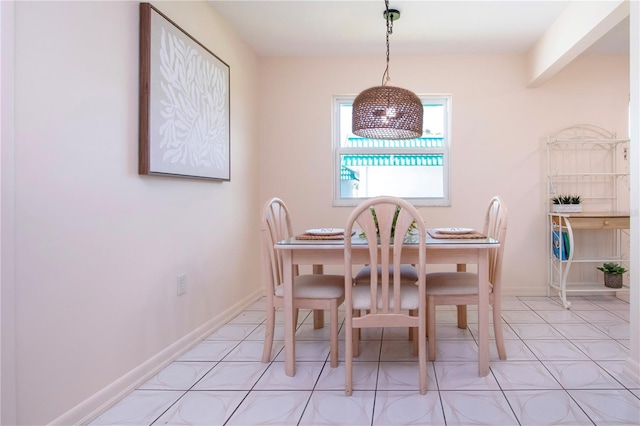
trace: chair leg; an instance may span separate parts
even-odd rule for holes
[[[332,368],[338,367],[338,307],[337,300],[335,299],[331,300],[330,315],[330,364]]]
[[[504,342],[503,332],[503,328],[501,320],[501,304],[497,297],[492,305],[493,314],[494,332],[498,355],[500,360],[506,360],[507,356],[505,347]]]
[[[457,312],[458,328],[462,329],[466,329],[467,327],[467,306],[465,305],[457,305]]]
[[[295,308],[294,310],[293,317],[293,329],[296,330],[297,330],[298,324],[299,313],[299,309]]]
[[[419,335],[418,337],[419,328],[417,327],[412,327],[411,326],[410,331],[412,331],[413,348],[413,352],[412,355],[414,356],[418,356],[419,354]]]
[[[314,329],[320,329],[324,327],[324,310],[319,309],[315,309],[313,312],[314,316]]]
[[[351,341],[351,342],[353,349],[353,357],[359,357],[360,353],[360,347],[359,345],[361,328],[356,328],[354,329],[353,330],[353,335]],[[353,315],[353,317],[359,317],[362,313],[358,310],[354,310]],[[345,347],[350,340],[349,339],[345,339]]]
[[[268,307],[267,310],[266,316],[265,333],[265,337],[263,349],[262,362],[265,363],[270,361],[271,354],[273,343],[274,336],[275,316],[275,309],[272,307]]]
[[[431,361],[435,361],[436,357],[436,311],[435,296],[427,296],[427,324],[428,346],[428,359]]]
[[[352,395],[352,377],[353,351],[353,331],[350,315],[347,315],[345,323],[345,395],[350,396]]]
[[[419,350],[418,356],[419,364],[419,391],[422,395],[426,394],[427,390],[427,370],[426,337],[426,331],[422,329],[424,326],[424,324],[416,329],[416,333],[415,338],[418,342]]]
[[[409,327],[408,330],[408,340],[410,341],[414,340],[414,334],[413,329],[415,328]],[[408,313],[411,316],[415,316],[417,315],[415,310],[409,310]],[[417,355],[417,353],[414,353],[414,355]]]

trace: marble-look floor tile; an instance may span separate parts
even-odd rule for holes
[[[298,361],[325,361],[329,355],[330,349],[330,341],[297,341],[295,345],[295,359]],[[275,361],[284,362],[284,351],[282,351],[276,356]]]
[[[205,340],[232,340],[239,341],[244,339],[254,332],[258,326],[254,324],[240,324],[234,325],[230,324],[226,324],[208,336]],[[264,330],[261,338],[264,339]]]
[[[369,391],[353,391],[352,396],[345,396],[344,391],[314,391],[301,419],[299,425],[349,425],[358,426],[370,425],[372,420],[375,392]]]
[[[261,361],[264,347],[264,342],[262,341],[244,340],[231,350],[223,359],[223,361],[240,361],[259,362]],[[271,353],[271,360],[277,359],[279,355],[284,347],[284,341],[274,340]]]
[[[527,301],[524,301],[517,298],[503,298],[502,303],[502,311],[513,310],[532,310]]]
[[[89,424],[91,425],[150,425],[181,397],[186,392],[178,391],[136,390],[135,390]]]
[[[486,425],[517,426],[518,422],[507,401],[504,395],[501,391],[441,391],[440,394],[447,426],[462,425]]]
[[[588,417],[564,390],[555,390],[533,391],[523,390],[525,391],[505,391],[505,394],[521,425],[542,426],[546,425],[550,426],[563,425],[594,425]]]
[[[585,319],[573,312],[569,310],[555,310],[551,311],[536,311],[539,316],[543,318],[546,322],[554,325],[559,324],[582,324],[586,323]]]
[[[323,362],[296,362],[296,373],[294,377],[286,376],[284,362],[272,362],[256,384],[254,389],[259,390],[313,390],[325,363]]]
[[[361,340],[359,343],[360,353],[358,357],[354,357],[354,362],[375,361],[379,361],[382,342],[380,340],[376,341],[372,340]],[[340,362],[344,362],[345,352],[344,341],[339,341],[339,358]]]
[[[524,340],[531,339],[566,339],[563,335],[550,324],[511,324],[511,326],[520,339]]]
[[[630,375],[626,373],[625,368],[626,361],[618,360],[606,360],[602,361],[597,361],[597,364],[604,369],[610,374],[619,382],[627,388],[634,390],[640,390],[640,382],[633,379]]]
[[[378,362],[354,362],[352,369],[352,384],[354,390],[359,390],[374,391],[377,385],[378,371]],[[315,390],[340,390],[344,391],[345,387],[345,365],[343,361],[335,368],[331,368],[329,363],[326,363],[315,387]]]
[[[588,360],[588,357],[573,344],[566,340],[526,340],[525,343],[540,360]]]
[[[493,363],[490,367],[500,386],[504,390],[520,390],[543,389],[558,389],[562,387],[547,370],[541,362],[537,361],[535,362],[531,361],[527,362],[523,361],[508,361],[500,363]]]
[[[251,333],[245,340],[254,340],[264,342],[266,325],[264,323],[254,328],[254,329]],[[285,339],[284,328],[284,324],[275,324],[274,329],[274,340],[284,341]]]
[[[205,340],[178,358],[177,361],[208,361],[212,362],[216,361],[220,361],[240,343],[240,341],[219,341]]]
[[[564,389],[620,389],[624,387],[596,363],[592,361],[546,361],[542,363],[560,383]]]
[[[379,366],[377,386],[377,390],[412,390],[419,391],[419,365],[417,359],[413,362],[380,362]],[[437,384],[433,372],[433,367],[429,361],[426,366],[427,370],[427,389],[437,390]]]
[[[266,318],[266,314],[264,310],[260,311],[247,310],[242,312],[227,323],[228,324],[252,324],[257,325],[263,322]]]
[[[503,311],[502,316],[507,323],[512,324],[528,324],[545,323],[545,320],[537,313],[533,311]]]
[[[588,339],[609,339],[609,337],[604,333],[591,324],[584,323],[582,324],[554,324],[555,329],[557,329],[565,338],[569,340]]]
[[[531,298],[523,298],[522,302],[524,303],[526,307],[532,310],[537,311],[561,311],[566,309],[560,304],[558,302],[546,297],[535,298],[533,297]],[[503,303],[503,312],[505,309]],[[523,308],[519,310],[524,310]]]
[[[237,407],[247,395],[248,391],[189,391],[153,424],[164,425],[222,425],[231,415]]]
[[[584,310],[597,309],[601,309],[600,307],[582,297],[567,297],[567,301],[571,303],[571,310]],[[551,299],[562,306],[562,301],[557,297],[551,297]]]
[[[473,340],[474,337],[469,328],[462,329],[458,328],[456,324],[436,324],[436,335],[438,340]]]
[[[311,394],[311,391],[282,391],[266,390],[264,391],[251,391],[246,397],[226,424],[229,425],[245,426],[256,425],[272,425],[276,426],[297,425],[300,419],[306,404]]]
[[[269,366],[266,362],[232,362],[220,362],[199,381],[193,388],[193,390],[251,390],[256,383]]]
[[[573,397],[590,418],[597,424],[608,425],[636,425],[640,424],[640,400],[628,390],[568,390],[569,394]]]
[[[392,425],[396,426],[405,425],[444,425],[445,423],[443,412],[438,391],[427,391],[427,395],[421,395],[416,391],[379,391],[376,393],[373,425],[386,426]]]
[[[629,339],[630,331],[629,322],[623,320],[619,321],[613,321],[605,323],[594,323],[593,325],[600,330],[605,333],[609,336],[614,339]]]
[[[621,317],[617,315],[617,313],[601,310],[577,310],[573,309],[572,311],[590,323],[605,323],[613,321],[614,322],[620,321]]]
[[[381,348],[380,361],[417,361],[418,359],[417,355],[413,356],[413,342],[406,340],[404,341],[384,341]]]
[[[168,390],[188,390],[210,370],[217,364],[214,362],[181,362],[177,361],[170,364],[148,381],[139,387],[139,389]]]
[[[434,366],[439,390],[499,390],[498,384],[495,378],[491,373],[481,378],[478,374],[478,362],[441,362],[435,361]]]
[[[530,360],[535,361],[537,359],[531,350],[520,340],[505,340],[504,343],[507,360],[512,361],[517,361]],[[500,362],[496,344],[493,340],[490,343],[490,362]]]
[[[503,336],[504,340],[517,340],[521,338],[516,334],[512,328],[512,325],[504,323],[502,325]],[[468,329],[473,336],[476,341],[478,338],[478,326],[477,322],[472,324],[468,324]],[[495,339],[495,331],[493,326],[490,326],[488,330],[490,339]],[[437,335],[436,338],[438,340],[441,338]]]
[[[592,360],[601,360],[605,361],[610,360],[624,360],[629,356],[629,351],[625,346],[614,340],[574,340],[573,343],[583,352],[589,356]]]
[[[475,341],[466,341],[468,340],[460,341],[448,341],[437,341],[436,348],[436,360],[441,361],[477,361],[478,357],[478,347]]]

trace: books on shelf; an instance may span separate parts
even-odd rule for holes
[[[562,236],[560,236],[560,231],[552,231],[552,244],[553,252],[556,257],[561,260],[567,260],[569,255],[570,251],[569,237],[567,232],[562,232]]]

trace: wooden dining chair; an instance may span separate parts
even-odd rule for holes
[[[478,277],[476,273],[466,272],[437,272],[426,275],[428,346],[429,360],[433,361],[436,357],[436,305],[458,305],[458,328],[467,328],[466,313],[466,305],[478,305]],[[498,354],[501,360],[507,360],[501,318],[501,298],[503,254],[505,245],[507,226],[507,209],[505,203],[498,197],[492,197],[486,212],[483,234],[500,242],[500,246],[490,251],[489,256],[489,280],[490,290],[489,301],[492,306],[494,331]]]
[[[283,288],[283,264],[282,253],[273,247],[277,242],[294,236],[290,217],[287,207],[280,198],[272,198],[265,204],[262,222],[262,231],[265,287],[267,304],[266,317],[265,340],[263,349],[262,362],[270,361],[274,337],[275,319],[276,309],[284,307]],[[293,329],[297,323],[299,309],[330,310],[330,361],[331,367],[338,367],[338,308],[344,301],[344,276],[316,274],[299,275],[298,267],[294,264],[294,298],[293,303],[295,311],[293,317]]]
[[[345,275],[344,279],[345,295],[345,395],[352,395],[353,357],[359,355],[359,330],[363,328],[392,327],[409,327],[415,330],[413,341],[418,350],[419,392],[424,395],[427,390],[426,361],[426,304],[425,281],[426,231],[424,223],[417,210],[407,201],[397,197],[383,196],[369,199],[356,207],[349,217],[345,229],[345,235],[350,235],[356,222],[361,229],[367,242],[366,248],[357,246],[356,250],[366,250],[366,264],[377,266],[371,269],[367,284],[355,284],[352,275],[353,262],[352,257],[353,246],[350,239],[345,239]],[[403,250],[418,250],[418,272],[417,283],[402,283],[400,274]],[[406,233],[413,221],[417,221],[417,235],[411,236],[416,242],[410,246],[404,244]],[[393,219],[397,205],[400,209],[395,226],[395,234],[392,238]],[[389,270],[392,266],[395,272],[390,275]],[[374,220],[374,211],[377,218],[377,226]],[[379,265],[381,273],[376,272]]]

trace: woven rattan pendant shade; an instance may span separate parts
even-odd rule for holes
[[[413,139],[422,136],[423,116],[423,106],[419,97],[409,90],[390,86],[377,86],[365,90],[356,97],[353,104],[352,121],[352,130],[355,135],[368,138],[379,139]]]
[[[382,85],[364,90],[354,99],[352,114],[352,131],[355,135],[366,138],[394,140],[403,139],[414,139],[422,136],[423,116],[423,106],[421,100],[412,91],[387,85],[390,79],[389,70],[390,47],[389,40],[389,35],[393,33],[393,22],[401,17],[398,9],[389,9],[389,1],[385,0],[385,10],[383,16],[386,22],[386,67],[382,80]]]

